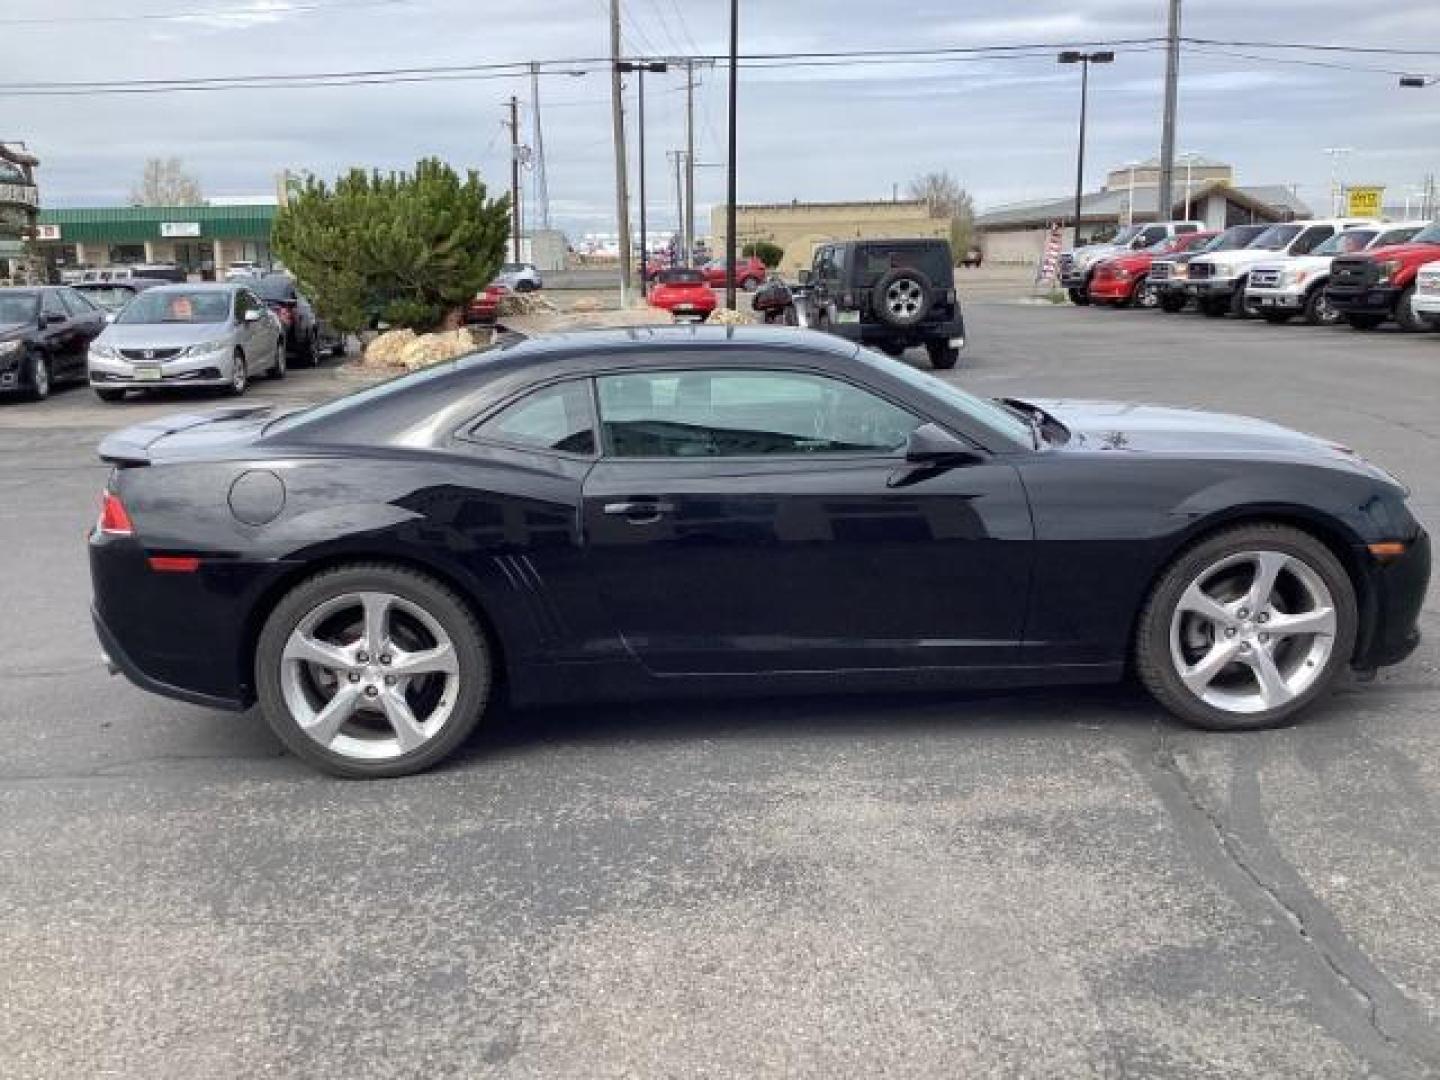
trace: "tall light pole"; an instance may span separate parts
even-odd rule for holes
[[[1084,166],[1088,93],[1088,71],[1090,64],[1107,64],[1113,62],[1115,55],[1113,51],[1084,52],[1075,50],[1067,50],[1059,53],[1057,59],[1060,64],[1080,64],[1082,68],[1081,99],[1080,106],[1073,230],[1073,247],[1078,248],[1080,244],[1080,236],[1084,175]]]
[[[728,111],[727,198],[726,305],[729,310],[736,311],[737,209],[737,120],[738,72],[739,0],[730,0]]]
[[[1338,217],[1343,212],[1340,182],[1340,159],[1354,152],[1354,148],[1348,147],[1327,147],[1322,151],[1331,158],[1331,180],[1332,216]]]
[[[642,297],[648,295],[647,269],[648,255],[645,132],[645,110],[644,77],[646,72],[663,73],[668,70],[666,62],[618,62],[615,67],[622,73],[637,72],[638,90],[638,143],[640,262],[640,290]]]

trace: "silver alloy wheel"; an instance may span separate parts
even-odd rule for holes
[[[44,399],[49,396],[51,385],[49,364],[44,357],[37,355],[33,361],[32,378],[34,398]]]
[[[1159,296],[1156,287],[1148,279],[1142,279],[1135,291],[1134,301],[1137,306],[1143,309],[1155,308],[1159,302]]]
[[[460,673],[458,652],[449,634],[422,606],[387,592],[353,592],[329,599],[308,612],[290,633],[281,656],[281,689],[286,705],[300,730],[322,747],[342,757],[370,761],[389,761],[412,752],[432,740],[449,720],[459,696]]]
[[[1314,313],[1316,321],[1321,325],[1333,325],[1340,320],[1342,314],[1331,304],[1322,287],[1314,306]]]
[[[1181,683],[1204,703],[1225,712],[1247,714],[1266,712],[1284,705],[1305,693],[1326,669],[1337,634],[1337,615],[1331,592],[1318,572],[1301,558],[1279,551],[1247,551],[1226,556],[1197,575],[1182,595],[1171,618],[1170,657]]]
[[[886,306],[893,315],[907,320],[912,319],[919,313],[924,294],[919,284],[912,279],[900,278],[890,284],[886,291]]]
[[[248,373],[246,367],[246,362],[243,354],[237,349],[232,361],[231,391],[238,396],[243,394],[247,386],[248,380]]]

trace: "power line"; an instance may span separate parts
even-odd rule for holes
[[[1398,76],[1408,74],[1407,70],[1381,68],[1364,65],[1345,64],[1341,62],[1262,55],[1240,51],[1204,46],[1196,47],[1192,46],[1185,50],[1190,56],[1217,58],[1221,57],[1287,65],[1372,74],[1394,75]]]
[[[1440,49],[1412,49],[1389,47],[1346,45],[1322,43],[1264,42],[1183,37],[1182,41],[1187,43],[1219,46],[1284,50],[1296,50],[1360,54],[1440,56]]]
[[[0,26],[46,26],[103,23],[125,23],[151,21],[179,21],[202,22],[208,19],[221,19],[242,21],[329,9],[392,6],[408,6],[412,0],[343,0],[339,2],[298,3],[280,7],[233,9],[200,9],[186,12],[140,13],[125,15],[110,15],[59,17],[33,17],[0,19]]]

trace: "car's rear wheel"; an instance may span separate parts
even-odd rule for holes
[[[275,360],[273,365],[267,374],[270,379],[275,380],[284,379],[287,373],[287,354],[285,342],[282,337],[276,345]]]
[[[1067,290],[1067,295],[1073,305],[1080,306],[1088,306],[1091,302],[1087,289],[1071,288]]]
[[[960,350],[949,345],[948,341],[936,341],[926,343],[926,348],[931,367],[940,370],[949,370],[955,367],[959,358]]]
[[[1144,309],[1152,309],[1158,306],[1160,298],[1156,286],[1151,283],[1147,277],[1142,276],[1136,284],[1131,297],[1134,306]]]
[[[1323,694],[1348,662],[1354,648],[1358,619],[1354,586],[1334,554],[1314,536],[1290,526],[1268,523],[1235,527],[1204,540],[1178,557],[1158,582],[1141,615],[1136,642],[1136,665],[1142,681],[1161,704],[1187,723],[1211,729],[1233,730],[1269,727],[1289,719]]]
[[[1247,304],[1245,293],[1247,278],[1241,278],[1236,284],[1229,300],[1229,314],[1238,319],[1248,319],[1253,315]]]
[[[1402,331],[1414,333],[1430,329],[1429,324],[1417,314],[1413,305],[1413,300],[1416,287],[1412,284],[1402,292],[1396,303],[1395,312],[1395,319]]]
[[[394,777],[425,770],[453,752],[473,730],[489,700],[493,679],[491,654],[483,631],[465,602],[447,587],[419,571],[379,564],[360,564],[322,572],[296,586],[276,607],[264,625],[256,648],[256,683],[261,706],[276,735],[298,756],[330,774],[354,778]]]

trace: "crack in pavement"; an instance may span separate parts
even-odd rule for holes
[[[1266,935],[1308,969],[1316,994],[1306,995],[1320,1024],[1384,1076],[1434,1077],[1440,1074],[1440,1033],[1417,1005],[1404,995],[1347,936],[1334,916],[1274,849],[1261,815],[1257,764],[1252,753],[1237,760],[1231,813],[1247,825],[1240,829],[1205,798],[1197,784],[1187,775],[1161,733],[1154,749],[1133,753],[1138,767],[1149,779],[1193,853],[1242,907],[1253,910],[1257,903],[1282,917],[1278,923],[1268,919],[1259,927],[1264,933],[1273,925],[1284,925],[1288,931]]]

